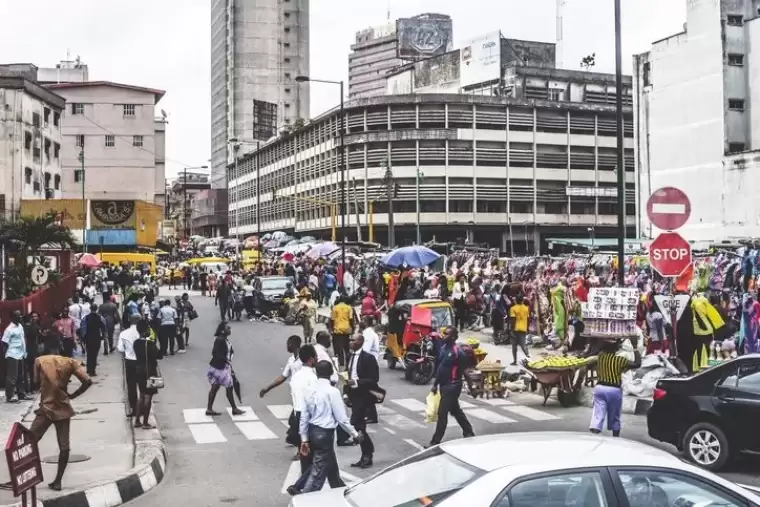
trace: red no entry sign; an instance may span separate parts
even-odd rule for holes
[[[647,202],[647,214],[650,221],[653,225],[660,229],[668,231],[677,229],[681,227],[688,221],[691,211],[691,207],[689,199],[684,192],[679,189],[672,187],[663,187],[652,193]]]
[[[678,277],[692,262],[691,248],[689,243],[677,233],[673,232],[666,232],[660,234],[651,244],[649,248],[649,253],[650,263],[653,268],[664,277]]]

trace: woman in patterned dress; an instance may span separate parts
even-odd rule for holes
[[[231,364],[234,351],[228,338],[231,332],[229,324],[226,321],[219,324],[215,333],[215,339],[212,351],[212,356],[207,373],[207,377],[211,387],[208,396],[208,402],[206,415],[213,416],[221,415],[220,413],[213,410],[213,404],[220,387],[226,388],[226,396],[232,408],[232,415],[240,415],[245,412],[239,409],[236,405],[234,398],[233,387],[233,374]]]

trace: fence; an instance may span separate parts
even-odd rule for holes
[[[5,329],[9,322],[13,311],[18,310],[25,315],[34,311],[39,312],[42,323],[46,325],[51,323],[59,311],[65,306],[66,302],[73,294],[76,287],[77,272],[71,272],[62,277],[57,284],[47,287],[21,299],[0,301],[0,330]]]

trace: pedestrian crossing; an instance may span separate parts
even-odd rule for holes
[[[278,405],[273,404],[254,409],[250,406],[238,407],[245,411],[240,415],[232,415],[232,411],[229,407],[219,416],[207,416],[205,408],[190,408],[182,410],[183,419],[195,444],[219,444],[242,439],[250,441],[283,440],[292,408],[290,404]],[[503,425],[531,422],[543,423],[562,419],[562,412],[553,412],[542,408],[536,408],[528,405],[536,402],[536,397],[529,394],[519,394],[506,399],[502,398],[486,399],[460,399],[460,406],[474,426]],[[388,399],[385,404],[376,405],[380,423],[368,427],[368,433],[410,434],[433,426],[424,422],[426,405],[424,401],[414,398]],[[453,417],[449,417],[447,426],[457,426],[457,422]]]

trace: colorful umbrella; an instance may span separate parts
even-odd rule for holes
[[[381,262],[387,266],[392,267],[399,267],[420,268],[431,264],[442,256],[438,253],[424,246],[411,246],[396,249],[382,257]]]
[[[312,259],[317,259],[321,257],[327,257],[332,253],[339,249],[339,246],[332,242],[326,242],[313,245],[311,249],[306,252],[306,256]]]
[[[84,267],[93,268],[97,267],[101,265],[101,261],[96,257],[92,254],[86,253],[79,258],[78,263],[79,265]]]

